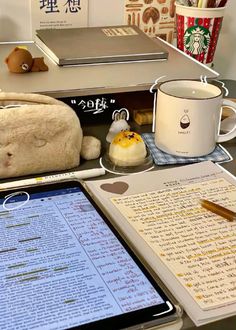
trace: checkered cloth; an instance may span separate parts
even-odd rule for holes
[[[205,156],[199,157],[183,157],[172,155],[169,154],[162,151],[155,146],[154,137],[154,133],[144,133],[143,132],[142,137],[146,144],[153,158],[156,165],[162,165],[181,164],[194,163],[208,160],[219,163],[226,162],[232,160],[232,156],[220,145],[217,145],[214,151],[211,153]]]

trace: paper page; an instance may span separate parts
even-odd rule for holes
[[[88,0],[77,0],[73,1],[59,0],[51,1],[31,0],[31,14],[32,36],[34,40],[35,32],[37,29],[68,28],[86,27],[88,24]]]
[[[110,199],[114,205],[138,233],[158,255],[162,261],[174,274],[201,308],[205,310],[236,302],[235,278],[236,270],[235,256],[236,248],[236,222],[229,222],[223,218],[204,209],[200,206],[199,199],[202,198],[210,200],[236,211],[236,187],[223,178],[214,179],[160,190],[148,191],[144,193],[133,194],[128,196],[114,197]],[[171,187],[171,180],[168,185]]]

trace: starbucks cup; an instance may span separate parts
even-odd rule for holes
[[[177,39],[177,48],[183,51],[200,62],[204,64],[211,65],[213,61],[218,39],[222,24],[224,13],[225,7],[213,8],[204,8],[192,7],[184,6],[176,4],[176,17]]]

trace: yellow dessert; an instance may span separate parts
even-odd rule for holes
[[[130,131],[121,131],[115,136],[110,145],[109,152],[109,156],[111,160],[115,165],[122,166],[134,166],[142,164],[145,158],[147,153],[144,141],[140,135],[134,132]]]

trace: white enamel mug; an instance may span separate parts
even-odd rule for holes
[[[236,113],[236,103],[229,100],[223,99],[222,89],[212,84],[193,80],[172,80],[161,83],[158,87],[157,96],[155,128],[155,143],[158,148],[170,154],[185,157],[195,157],[207,155],[215,149],[216,143],[227,141],[236,137],[236,121],[231,131],[225,134],[219,134],[222,109],[223,105],[229,107]]]

